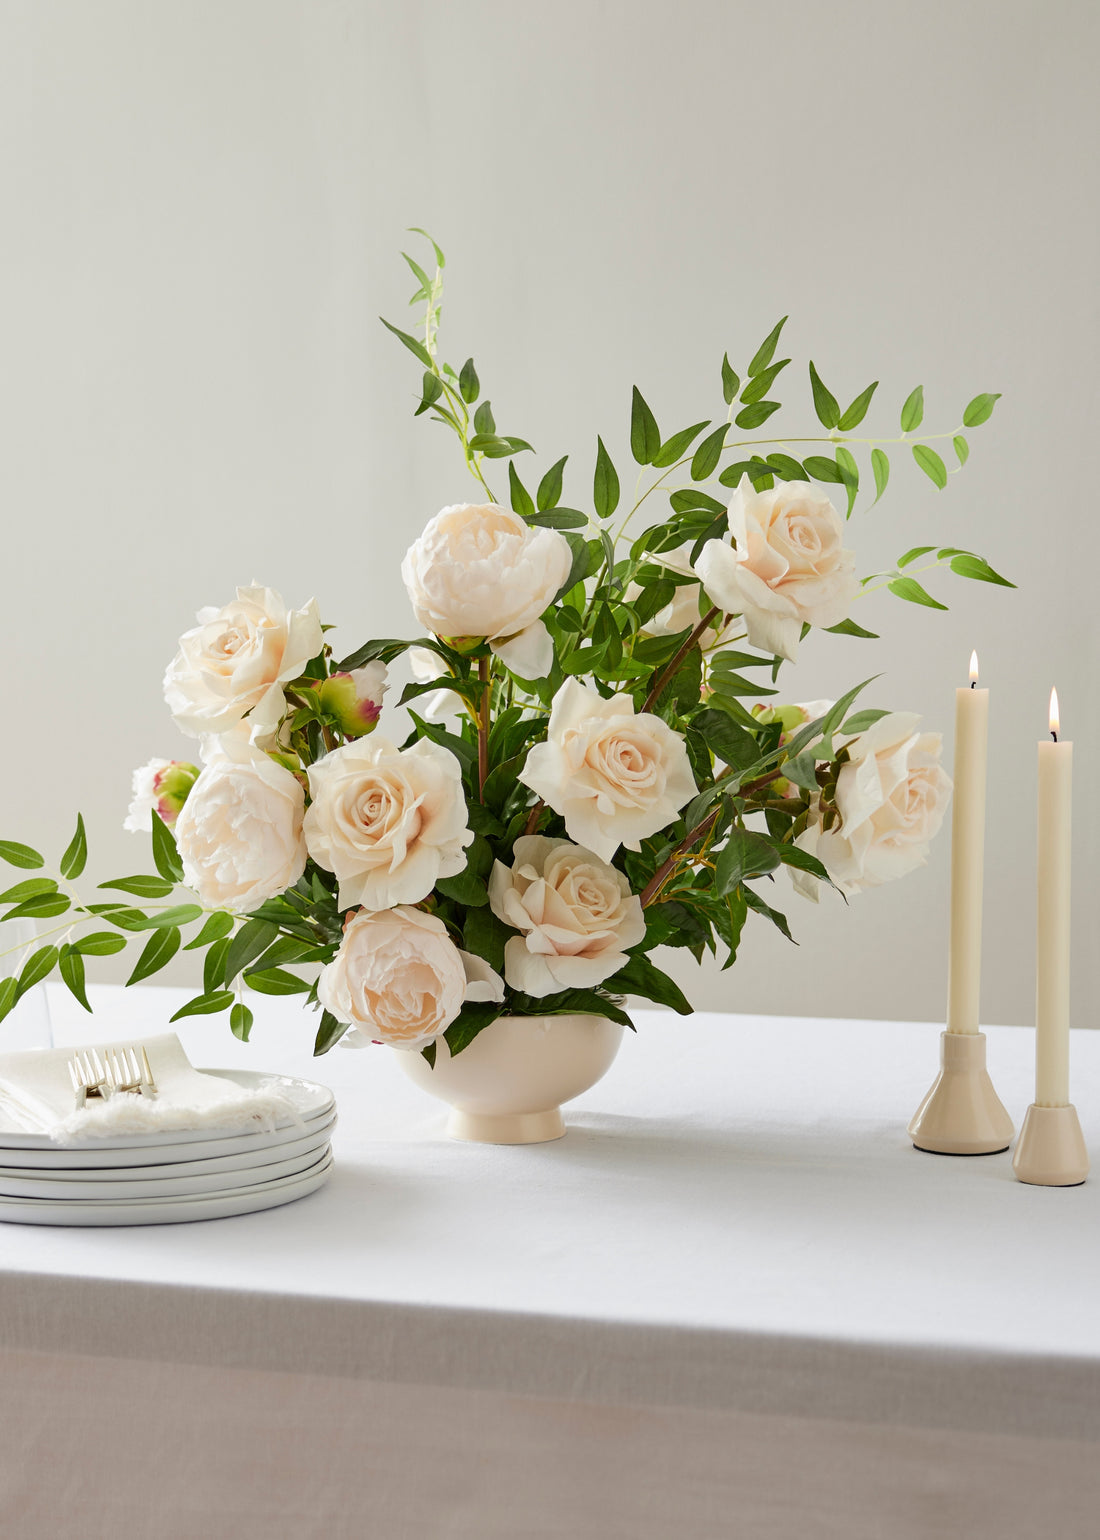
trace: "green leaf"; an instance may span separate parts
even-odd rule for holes
[[[702,736],[708,747],[721,762],[732,768],[741,768],[754,763],[759,754],[759,747],[753,734],[737,724],[723,711],[706,707],[694,717],[692,725]]]
[[[179,930],[170,929],[155,932],[149,937],[133,970],[126,982],[127,986],[140,982],[158,972],[179,950],[181,939]]]
[[[182,863],[179,858],[174,837],[155,809],[151,811],[152,827],[152,848],[154,860],[157,870],[164,879],[173,883],[180,883],[183,879]]]
[[[916,580],[910,577],[902,577],[889,582],[888,587],[889,591],[904,600],[941,610],[947,610],[947,606],[934,599]]]
[[[750,877],[763,875],[775,869],[780,864],[780,857],[774,845],[761,835],[743,828],[735,827],[717,858],[714,880],[716,892],[721,896],[728,894]]]
[[[785,865],[808,872],[832,886],[832,881],[825,867],[818,858],[799,847],[788,843],[782,843],[777,847],[781,862]]]
[[[556,508],[543,512],[535,512],[528,516],[527,522],[532,525],[553,528],[578,529],[586,527],[589,522],[588,517],[579,510]]]
[[[443,394],[443,384],[439,377],[431,371],[425,371],[422,378],[422,388],[421,399],[414,415],[421,415],[431,407]]]
[[[560,500],[562,489],[564,468],[569,456],[563,456],[548,470],[539,483],[536,496],[537,507],[540,512],[555,508]]]
[[[819,420],[828,430],[839,426],[840,412],[838,401],[825,386],[817,372],[812,360],[809,365],[809,370],[815,410]]]
[[[956,435],[953,439],[953,444],[960,466],[965,465],[969,457],[969,446],[966,438],[961,435]]]
[[[634,385],[632,399],[630,441],[632,455],[637,463],[644,465],[652,463],[661,448],[661,437],[655,417],[636,386]]]
[[[7,903],[19,903],[30,898],[57,892],[57,883],[53,879],[47,878],[28,879],[16,884],[0,894],[0,904]]]
[[[836,450],[836,463],[847,492],[847,507],[846,516],[850,517],[859,491],[859,472],[858,465],[853,455],[844,446],[839,446]]]
[[[574,989],[543,997],[533,997],[513,991],[513,1014],[536,1016],[566,1014],[592,1014],[617,1022],[633,1029],[633,1024],[629,1016],[614,1003],[605,993],[592,989]]]
[[[25,869],[34,869],[41,868],[44,864],[44,857],[29,846],[15,842],[0,840],[0,860],[5,860],[8,864]]]
[[[141,931],[147,928],[147,917],[142,910],[118,904],[89,904],[84,907],[91,913],[98,914],[110,924],[129,931]]]
[[[508,465],[510,498],[512,509],[522,517],[526,519],[535,514],[535,504],[519,477],[513,461],[509,461]]]
[[[487,399],[476,410],[473,421],[476,435],[496,436],[496,426],[490,403]]]
[[[228,952],[223,982],[230,985],[242,970],[259,957],[276,939],[279,933],[278,928],[270,922],[259,919],[251,919],[244,924],[232,939]]]
[[[872,467],[876,488],[876,497],[872,506],[881,498],[888,484],[890,471],[890,463],[887,454],[877,447],[872,450],[871,459]]]
[[[425,237],[432,246],[439,269],[443,269],[446,264],[445,256],[438,244],[428,232],[420,227],[408,227],[410,233],[418,233]]]
[[[311,983],[281,968],[269,968],[242,974],[244,983],[250,988],[259,993],[276,996],[309,993],[312,987]]]
[[[53,945],[47,945],[34,952],[26,962],[18,978],[18,991],[20,997],[50,975],[59,958],[59,949]]]
[[[59,965],[60,975],[74,997],[88,1012],[92,1013],[92,1008],[87,999],[85,983],[85,970],[83,958],[74,946],[66,945],[60,950]]]
[[[770,920],[792,944],[796,944],[790,931],[788,923],[784,915],[767,904],[765,900],[753,889],[746,887],[741,890],[744,895],[748,907]]]
[[[446,1030],[444,1034],[451,1056],[455,1057],[487,1026],[503,1013],[504,1005],[494,1002],[476,1002],[463,1005],[459,1014]]]
[[[933,546],[924,545],[912,548],[908,551],[898,560],[897,565],[898,569],[903,569],[917,559],[935,549]]]
[[[206,921],[197,935],[185,945],[184,950],[198,949],[230,935],[236,922],[234,916],[224,911],[219,911],[209,915]]]
[[[469,441],[469,447],[473,450],[484,454],[487,458],[494,459],[507,458],[523,450],[530,450],[531,446],[524,441],[511,436],[504,436],[488,433],[477,433]]]
[[[211,944],[206,953],[203,969],[203,989],[207,994],[226,984],[225,969],[230,943],[229,938],[223,937]]]
[[[119,890],[139,897],[152,899],[168,896],[173,890],[175,883],[159,877],[140,875],[103,882],[97,885],[100,889]]]
[[[693,1014],[693,1007],[674,980],[658,968],[643,955],[635,953],[623,968],[604,982],[602,987],[614,993],[638,996],[668,1006],[679,1014],[688,1015]]]
[[[759,427],[775,412],[780,408],[781,402],[763,400],[746,407],[737,414],[734,420],[735,424],[740,428],[747,431],[752,431]]]
[[[72,839],[61,858],[60,865],[61,875],[68,879],[74,879],[80,876],[86,864],[87,856],[87,840],[83,816],[78,813],[76,830]]]
[[[972,399],[965,410],[963,418],[964,427],[972,427],[980,425],[987,421],[992,414],[996,401],[1001,398],[1001,393],[983,393]]]
[[[142,925],[134,928],[141,929],[159,929],[186,925],[202,917],[203,911],[199,904],[181,904],[144,916]]]
[[[0,1020],[4,1019],[14,1007],[18,998],[18,983],[13,975],[0,980]]]
[[[722,424],[703,440],[693,456],[690,473],[693,480],[700,481],[708,479],[717,467],[720,460],[729,424]]]
[[[967,578],[1015,588],[1014,584],[1000,575],[982,558],[969,553],[961,553],[951,558],[950,565],[952,572]]]
[[[913,457],[920,468],[936,485],[941,490],[945,488],[947,483],[947,471],[943,460],[937,452],[925,444],[914,444],[912,448]]]
[[[843,432],[847,432],[860,424],[865,416],[879,382],[875,381],[857,396],[841,416],[838,425],[839,429]]]
[[[788,317],[784,316],[775,326],[753,356],[748,368],[749,375],[755,377],[767,368],[770,363],[775,352],[779,337]]]
[[[594,476],[593,494],[595,511],[601,519],[609,518],[615,511],[619,502],[620,492],[619,479],[612,461],[603,443],[602,438],[598,438],[598,450]]]
[[[242,1002],[238,1001],[232,1006],[230,1016],[230,1027],[233,1034],[244,1043],[248,1041],[254,1018],[251,1009]]]
[[[25,918],[51,918],[70,910],[71,902],[67,897],[59,893],[43,893],[29,898],[16,905],[0,918],[4,921]]]
[[[844,478],[835,460],[821,455],[812,455],[806,457],[803,463],[808,474],[817,480],[828,483],[843,484]]]
[[[77,950],[83,955],[102,956],[113,955],[125,949],[127,942],[125,938],[115,932],[105,931],[86,934],[75,943]]]
[[[480,384],[473,358],[469,357],[462,366],[459,376],[459,388],[463,401],[467,404],[471,404],[476,401],[480,392]]]
[[[771,386],[780,373],[790,362],[789,357],[765,369],[748,382],[741,394],[741,401],[746,407],[761,401],[767,396]]]
[[[194,1015],[218,1013],[232,1006],[235,1000],[233,992],[229,990],[222,990],[211,993],[205,993],[194,997],[176,1011],[170,1018],[171,1023],[183,1018]]]
[[[890,713],[883,710],[873,709],[865,709],[854,714],[843,723],[839,731],[844,734],[859,734]]]
[[[394,326],[383,318],[379,317],[385,327],[402,342],[405,347],[416,356],[427,369],[433,369],[433,360],[424,345],[408,334]]]
[[[879,634],[865,629],[849,618],[835,625],[824,629],[833,634],[846,635],[869,639],[879,639]]]
[[[710,420],[704,420],[675,434],[662,444],[652,463],[657,468],[664,468],[672,465],[679,460],[700,432],[710,425]]]
[[[740,382],[738,376],[729,364],[728,355],[724,355],[721,368],[722,390],[724,401],[727,406],[731,405],[737,395]]]
[[[907,398],[901,410],[900,423],[903,432],[908,432],[918,428],[923,419],[924,409],[923,386],[918,385]]]
[[[326,1010],[322,1014],[321,1022],[316,1035],[313,1056],[321,1056],[329,1051],[349,1029],[348,1024],[339,1022],[333,1015]]]
[[[790,455],[778,452],[770,452],[766,458],[766,463],[781,479],[789,481],[794,480],[808,481],[809,477],[801,463]]]

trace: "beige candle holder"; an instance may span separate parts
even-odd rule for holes
[[[1006,1151],[1014,1134],[1013,1122],[996,1093],[986,1068],[986,1039],[983,1033],[954,1033],[947,1030],[941,1034],[940,1072],[907,1127],[917,1149],[941,1154],[980,1155]]]
[[[1018,1180],[1031,1185],[1072,1186],[1083,1184],[1088,1174],[1090,1163],[1076,1108],[1071,1104],[1054,1108],[1032,1104],[1027,1111],[1013,1158],[1013,1171]]]

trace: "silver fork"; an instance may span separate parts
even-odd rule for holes
[[[148,1098],[156,1097],[156,1089],[146,1051],[143,1046],[104,1050],[109,1095],[115,1092],[136,1092]]]
[[[89,1098],[106,1099],[110,1094],[107,1073],[96,1052],[93,1048],[76,1052],[68,1062],[68,1069],[75,1093],[77,1110],[82,1109]]]

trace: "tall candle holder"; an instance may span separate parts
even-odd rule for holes
[[[979,1011],[987,744],[989,691],[977,688],[978,664],[976,653],[971,653],[969,686],[956,690],[953,822],[952,826],[951,903],[947,1029],[941,1036],[940,1071],[907,1127],[916,1149],[942,1154],[977,1155],[1004,1152],[1011,1142],[1015,1126],[996,1093],[986,1067],[986,1038],[979,1030]]]

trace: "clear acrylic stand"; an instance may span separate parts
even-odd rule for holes
[[[53,1047],[53,1034],[47,992],[44,983],[32,986],[0,1024],[0,1052],[15,1052],[32,1049],[48,1049]],[[34,919],[16,919],[4,923],[0,928],[0,979],[20,974],[25,964],[39,946],[37,931]]]

